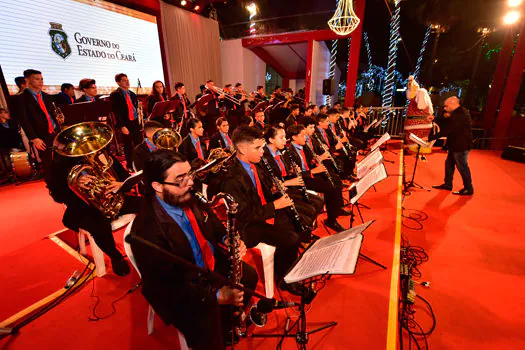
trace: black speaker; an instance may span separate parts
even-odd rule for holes
[[[501,156],[503,159],[516,161],[519,162],[525,163],[525,148],[518,147],[514,146],[507,146],[504,150]]]
[[[323,82],[323,95],[333,95],[335,92],[335,83],[333,79],[324,79]]]

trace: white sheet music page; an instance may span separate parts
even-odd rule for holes
[[[381,152],[380,151],[378,147],[374,152],[372,152],[356,166],[356,173],[358,178],[360,179],[364,177],[370,171],[378,165],[381,164],[384,158]]]
[[[361,179],[357,182],[356,187],[357,193],[350,201],[351,204],[355,204],[372,186],[388,177],[385,166],[382,163],[374,168],[367,174]]]
[[[414,142],[422,147],[427,148],[429,147],[429,143],[423,140],[414,134],[412,132],[409,137],[410,140],[414,141]]]
[[[377,140],[370,148],[372,151],[379,147],[391,138],[389,134],[390,133],[385,133],[382,137]]]
[[[319,240],[309,249],[305,252],[299,261],[289,273],[284,278],[285,282],[289,284],[325,274],[354,274],[359,252],[363,238],[362,232],[368,228],[374,221],[371,221],[334,235],[323,238]]]

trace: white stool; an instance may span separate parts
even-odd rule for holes
[[[130,244],[126,240],[127,236],[131,233],[131,231],[133,220],[132,220],[127,227],[124,233],[123,239],[125,252],[129,260],[137,272],[140,278],[141,276],[140,272],[137,267]],[[155,314],[153,308],[149,305],[147,316],[147,329],[148,335],[152,334],[154,330],[154,322]],[[179,342],[181,350],[189,350],[184,336],[181,332],[177,330],[178,334]]]
[[[273,246],[268,245],[264,243],[260,243],[252,249],[258,249],[261,254],[263,268],[265,289],[265,294],[267,298],[272,298],[274,294],[274,255],[276,248]]]
[[[91,249],[95,265],[95,270],[98,277],[103,277],[106,273],[106,268],[104,258],[104,254],[95,242],[95,241],[89,232],[83,229],[79,229],[78,236],[80,251],[81,255],[86,255],[86,244],[85,246],[86,236],[89,240]],[[116,218],[111,224],[112,228],[112,231],[116,231],[134,220],[135,214],[126,214]]]

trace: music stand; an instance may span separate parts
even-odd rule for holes
[[[290,317],[287,318],[284,333],[252,334],[252,338],[281,338],[280,345],[287,338],[295,338],[298,349],[305,349],[311,335],[337,325],[338,323],[334,321],[329,322],[312,330],[307,331],[306,305],[310,305],[318,292],[312,286],[317,283],[326,283],[331,275],[339,275],[354,274],[359,256],[362,256],[360,252],[363,239],[363,232],[375,221],[371,221],[367,223],[318,240],[303,253],[284,277],[284,281],[288,284],[300,283],[302,292],[299,308],[299,318],[288,328]],[[321,260],[329,264],[323,266],[317,262]],[[295,334],[290,332],[297,326]],[[337,260],[334,264],[329,263]]]
[[[410,140],[414,141],[417,145],[417,150],[416,159],[414,167],[411,181],[407,183],[406,181],[404,184],[404,192],[413,187],[428,191],[429,192],[430,190],[418,184],[414,181],[417,167],[419,158],[420,152],[421,147],[429,147],[429,144],[423,140],[412,133],[411,133],[409,137]]]
[[[84,122],[104,122],[113,121],[112,114],[113,116],[113,111],[111,102],[102,100],[98,100],[94,102],[82,102],[63,106],[62,111],[64,115],[64,125],[69,126]]]

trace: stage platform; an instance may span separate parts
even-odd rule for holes
[[[432,349],[510,349],[525,348],[525,316],[519,293],[525,286],[524,243],[520,236],[519,213],[525,209],[525,165],[503,160],[493,152],[473,151],[470,158],[476,193],[472,198],[458,198],[449,192],[413,190],[409,196],[402,198],[401,165],[403,157],[396,142],[391,144],[383,156],[394,163],[386,163],[389,177],[367,193],[361,202],[372,209],[362,209],[364,220],[377,220],[366,232],[362,252],[387,266],[385,271],[360,258],[355,275],[333,277],[315,299],[306,315],[312,328],[328,321],[338,321],[338,326],[311,336],[308,349],[396,349],[398,341],[397,322],[398,256],[401,232],[412,244],[422,246],[430,256],[430,261],[422,265],[423,280],[431,280],[431,289],[416,288],[432,305],[437,317],[437,327],[429,342]],[[46,237],[61,229],[62,207],[53,202],[46,192],[43,182],[0,188],[0,217],[2,224],[0,235],[0,262],[10,270],[0,276],[0,322],[61,288],[74,270],[83,269],[83,263]],[[116,313],[104,320],[90,321],[97,296],[101,299],[96,312],[99,317],[111,313],[111,303],[123,295],[140,280],[135,271],[125,277],[118,277],[109,272],[106,276],[89,281],[84,288],[56,308],[21,330],[20,334],[0,341],[0,349],[25,349],[37,347],[72,347],[79,349],[177,349],[177,335],[157,317],[154,333],[148,337],[146,326],[147,304],[138,290],[116,303]],[[428,162],[419,163],[416,181],[424,186],[441,183],[445,154],[437,152],[427,156]],[[423,230],[418,231],[401,226],[412,222],[402,219],[402,206],[404,215],[411,215],[413,209],[424,211],[429,217],[423,224]],[[278,340],[242,339],[236,349],[275,349]],[[283,310],[270,314],[267,326],[254,332],[271,332],[283,325],[287,313]],[[295,340],[287,339],[283,349],[296,349]],[[408,174],[412,171],[413,157],[406,157]],[[123,231],[114,233],[120,248]],[[316,233],[322,236],[326,235],[322,227]],[[290,295],[283,293],[283,299],[293,299]],[[287,310],[292,317],[296,317],[294,310]],[[346,217],[341,224],[349,226]]]

